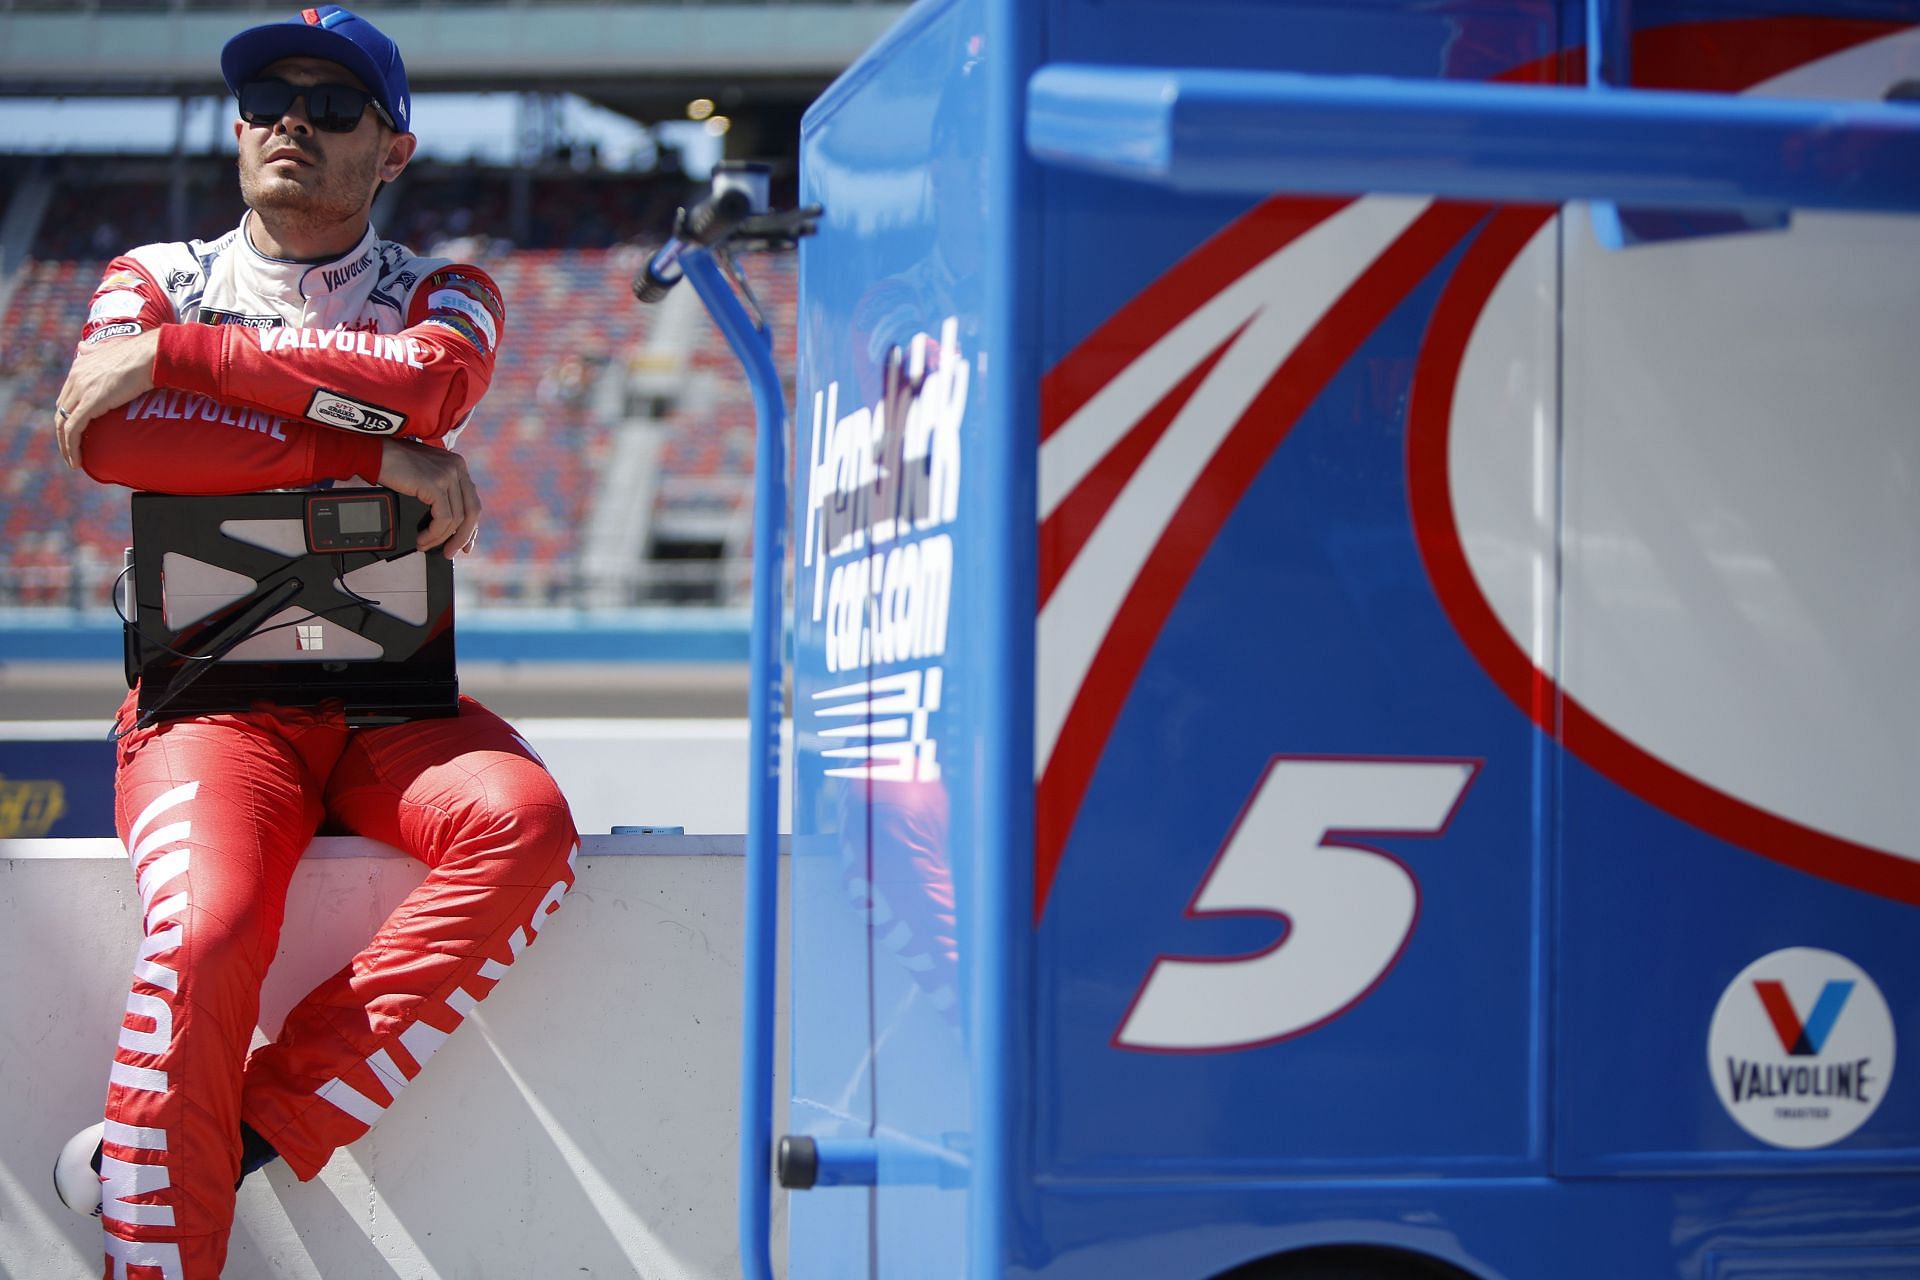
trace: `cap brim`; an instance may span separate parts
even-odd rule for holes
[[[377,100],[381,99],[386,78],[371,56],[350,39],[322,27],[295,22],[278,22],[248,29],[232,37],[223,48],[220,59],[223,76],[230,91],[237,95],[240,85],[275,62],[292,57],[310,57],[334,62],[350,70]],[[392,106],[382,101],[382,110],[392,113]]]

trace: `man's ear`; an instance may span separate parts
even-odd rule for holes
[[[406,168],[417,148],[417,136],[411,133],[397,133],[391,138],[381,164],[379,175],[382,181],[392,182]]]
[[[237,118],[233,123],[234,135],[236,143],[242,138],[247,127],[246,122]]]

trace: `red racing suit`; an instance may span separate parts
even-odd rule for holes
[[[245,1121],[268,1140],[301,1179],[314,1178],[336,1148],[362,1136],[530,942],[571,885],[578,840],[563,796],[533,751],[504,721],[465,697],[456,718],[349,729],[336,702],[305,710],[257,702],[249,712],[165,719],[120,738],[116,782],[117,827],[132,860],[142,907],[142,939],[108,1083],[102,1169],[107,1280],[214,1280],[224,1264]],[[91,422],[83,437],[82,465],[98,480],[178,493],[219,494],[378,476],[385,434],[444,444],[465,422],[487,387],[505,313],[491,279],[474,267],[422,258],[369,234],[344,256],[318,264],[270,259],[252,246],[243,226],[216,241],[149,245],[113,261],[93,299],[82,343],[104,342],[160,326],[154,390]],[[355,959],[291,1010],[276,1041],[248,1055],[263,975],[276,952],[292,870],[323,819],[401,848],[430,870]],[[138,715],[133,694],[119,711],[123,731]]]
[[[403,246],[378,240],[371,228],[354,250],[325,263],[274,260],[254,248],[243,226],[214,241],[147,245],[112,261],[91,305],[82,344],[101,342],[162,325],[152,391],[94,420],[83,437],[83,465],[97,480],[174,493],[234,493],[377,475],[383,435],[450,443],[486,390],[505,311],[493,282],[475,267],[415,256]]]

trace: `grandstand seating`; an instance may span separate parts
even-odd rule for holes
[[[670,412],[664,420],[669,432],[662,453],[663,501],[670,508],[679,498],[675,482],[681,478],[698,480],[719,476],[751,476],[755,419],[750,389],[740,374],[738,362],[711,326],[702,328],[702,340],[688,360],[693,371],[709,375],[712,399],[688,398],[697,410],[683,407]],[[742,260],[742,270],[759,300],[776,338],[776,365],[790,378],[796,356],[797,282],[796,258],[791,254],[750,256]],[[689,485],[687,500],[697,503],[712,502],[713,486]],[[791,381],[786,389],[791,404]]]
[[[458,447],[469,459],[486,505],[480,548],[465,579],[484,602],[570,603],[576,560],[618,424],[595,392],[603,370],[620,377],[647,341],[654,314],[633,302],[627,287],[641,254],[634,248],[496,248],[478,255],[509,301],[509,318],[492,389]],[[102,253],[56,254],[28,260],[0,326],[0,584],[0,603],[103,606],[129,534],[125,491],[98,485],[59,464],[49,418],[89,296],[105,265]],[[751,396],[719,334],[702,319],[680,394],[665,398],[656,510],[665,517],[691,513],[744,517],[754,449]],[[794,255],[751,255],[743,265],[777,333],[781,369],[793,369],[797,275]],[[115,192],[112,221],[137,222],[166,191],[143,182]],[[66,226],[42,242],[55,251],[96,244],[93,227],[68,195]],[[603,219],[634,193],[610,185],[580,203]],[[594,218],[581,218],[557,233],[570,236]],[[201,234],[211,236],[228,223],[224,215]],[[566,194],[561,188],[542,197],[551,206]]]
[[[736,360],[712,325],[702,321],[699,341],[689,356],[688,393],[660,419],[667,431],[658,464],[660,476],[652,524],[656,534],[650,555],[658,561],[681,560],[673,574],[655,573],[646,598],[663,602],[745,603],[750,595],[751,521],[756,422],[751,392]],[[755,254],[742,258],[741,267],[773,330],[777,365],[786,378],[785,399],[791,407],[796,350],[797,260],[793,254]]]
[[[552,166],[526,174],[428,160],[417,163],[408,173],[398,222],[382,231],[426,252],[444,240],[465,238],[483,232],[490,238],[517,239],[527,247],[562,249],[589,248],[663,239],[670,229],[674,210],[688,199],[688,182],[676,172],[644,174],[590,170],[579,172]],[[526,214],[516,233],[514,181],[525,180]]]
[[[541,567],[531,577],[543,583],[563,583],[565,575],[554,573],[574,560],[611,442],[612,425],[594,412],[588,396],[597,372],[643,341],[651,316],[628,293],[631,254],[616,250],[522,250],[481,263],[495,276],[509,304],[508,327],[501,345],[493,386],[471,432],[460,437],[459,448],[470,460],[488,512],[479,554],[484,562]],[[489,597],[515,597],[498,574],[489,574]]]
[[[60,461],[53,442],[51,414],[87,302],[104,266],[99,260],[28,261],[0,335],[0,378],[12,386],[0,412],[0,552],[18,604],[105,604],[105,583],[117,569],[129,535],[124,494],[69,471]]]
[[[31,251],[36,258],[60,260],[102,260],[147,241],[182,238],[213,239],[236,225],[243,210],[230,157],[196,156],[185,158],[185,201],[176,227],[169,196],[168,161],[146,158],[99,168],[73,163],[57,184]]]

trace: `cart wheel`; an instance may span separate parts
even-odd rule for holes
[[[1349,1246],[1314,1249],[1258,1260],[1220,1274],[1213,1280],[1475,1280],[1470,1276],[1443,1262],[1396,1250]]]

